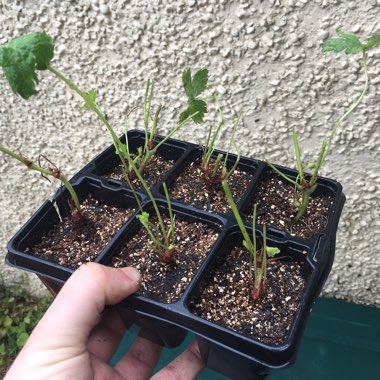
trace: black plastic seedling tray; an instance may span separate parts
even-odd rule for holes
[[[117,305],[126,325],[138,334],[167,347],[176,347],[183,341],[188,330],[196,334],[203,360],[207,366],[233,378],[248,379],[268,374],[272,369],[285,368],[295,361],[297,351],[308,316],[330,272],[334,257],[337,226],[345,198],[340,184],[330,179],[319,177],[316,194],[332,196],[333,202],[325,229],[307,240],[291,236],[285,231],[275,227],[267,227],[267,237],[270,245],[280,247],[287,257],[302,262],[307,279],[304,297],[300,303],[286,341],[279,346],[270,346],[244,336],[193,314],[191,310],[192,303],[201,293],[202,289],[212,276],[214,266],[225,258],[231,245],[240,242],[242,238],[232,213],[212,212],[172,199],[173,210],[180,217],[209,224],[219,231],[219,237],[191,280],[181,297],[174,303],[162,303],[136,294]],[[68,191],[60,188],[52,202],[45,202],[41,207],[9,242],[6,260],[10,265],[36,273],[48,288],[54,292],[58,291],[74,270],[25,253],[25,247],[38,242],[38,238],[60,221],[55,204],[63,217],[67,214]],[[114,148],[110,146],[75,175],[72,181],[81,198],[88,193],[119,206],[137,207],[127,182],[108,178],[105,174],[119,163]],[[165,209],[166,205],[161,186],[165,182],[170,187],[186,165],[201,155],[202,146],[173,139],[169,139],[160,148],[157,154],[164,158],[174,160],[173,166],[151,189],[161,209]],[[260,180],[268,173],[269,168],[264,162],[242,156],[238,168],[251,174],[252,179],[238,202],[239,211],[246,209]],[[118,254],[127,240],[139,227],[135,212],[94,260],[108,265],[113,257]],[[131,151],[143,143],[145,134],[139,131],[130,131],[128,135]],[[148,210],[152,207],[145,191],[136,189],[143,207]],[[279,167],[294,179],[298,176],[295,170]],[[256,232],[261,237],[262,229],[259,225]],[[245,221],[246,227],[250,229],[251,222]],[[230,155],[232,166],[236,156]]]
[[[39,243],[43,235],[44,236],[65,218],[70,211],[69,202],[69,192],[65,189],[61,188],[56,194],[53,201],[47,201],[34,213],[30,219],[15,235],[8,243],[8,253],[6,257],[7,263],[13,266],[45,276],[60,282],[67,280],[73,272],[73,268],[64,266],[25,252],[26,247]],[[73,184],[75,190],[81,200],[89,195],[98,200],[121,208],[136,208],[136,202],[130,190],[126,189],[112,189],[103,185],[95,178],[82,177]],[[127,222],[114,236],[96,257],[95,262],[102,262],[106,252],[114,246],[120,236],[126,228]]]

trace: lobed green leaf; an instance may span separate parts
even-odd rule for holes
[[[206,69],[201,69],[196,72],[192,81],[192,85],[195,97],[199,95],[206,89],[208,81],[208,70]]]
[[[140,213],[142,214],[137,215],[137,217],[139,220],[144,226],[148,224],[149,220],[149,213],[148,213],[144,211],[144,212]]]
[[[179,122],[182,122],[192,114],[196,113],[197,114],[191,118],[196,123],[202,123],[205,113],[207,113],[207,107],[205,101],[196,98],[206,89],[208,78],[208,69],[201,69],[197,71],[193,78],[192,78],[190,69],[185,69],[182,76],[183,84],[185,92],[188,98],[188,108],[180,114]]]
[[[333,51],[336,52],[340,52],[344,51],[347,54],[353,54],[361,52],[365,50],[365,45],[362,44],[356,35],[343,32],[339,29],[337,29],[336,32],[339,38],[332,38],[327,40],[322,46],[322,51],[325,52]]]
[[[50,62],[54,55],[54,46],[51,37],[44,32],[35,32],[30,34],[14,39],[0,47],[0,64],[13,92],[26,99],[37,93],[36,85],[38,84],[37,70],[45,70],[49,67]]]
[[[189,115],[193,114],[197,112],[199,112],[197,114],[192,117],[193,121],[198,124],[203,122],[203,119],[206,112],[207,114],[207,107],[205,101],[197,99],[193,99],[190,103],[189,101],[189,106],[187,111]]]
[[[370,38],[365,45],[365,49],[368,50],[371,48],[376,46],[380,44],[380,35],[378,35]]]
[[[266,252],[268,257],[273,257],[278,254],[280,253],[280,249],[276,247],[274,247],[266,246]]]
[[[188,97],[189,98],[193,98],[195,97],[194,90],[192,84],[191,70],[189,69],[185,69],[182,76],[183,84],[185,92]]]

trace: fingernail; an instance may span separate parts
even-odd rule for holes
[[[141,279],[141,275],[137,269],[132,267],[128,267],[126,268],[121,268],[127,277],[133,282],[140,283]]]

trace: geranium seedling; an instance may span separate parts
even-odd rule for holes
[[[28,35],[19,37],[7,43],[0,47],[0,65],[3,69],[12,90],[25,99],[29,99],[33,95],[37,94],[36,86],[39,82],[37,74],[37,70],[48,70],[64,82],[67,86],[78,94],[84,101],[82,108],[86,108],[96,113],[96,114],[107,129],[112,139],[117,154],[121,161],[125,174],[128,175],[133,171],[129,164],[129,159],[132,159],[142,174],[150,159],[157,151],[160,146],[183,126],[188,121],[196,116],[197,112],[191,113],[168,133],[159,143],[155,144],[156,129],[161,106],[157,108],[151,128],[149,125],[151,110],[151,103],[153,95],[154,83],[150,81],[147,82],[144,103],[144,125],[146,136],[145,144],[137,150],[137,153],[130,152],[127,139],[125,145],[121,142],[108,120],[105,114],[98,105],[96,100],[97,94],[95,90],[83,91],[75,84],[50,64],[54,54],[54,44],[52,39],[46,32],[35,32]]]
[[[208,112],[206,100],[213,99],[217,107],[219,118],[219,122],[215,130],[213,125],[211,124],[208,130],[206,144],[205,142],[201,163],[201,168],[207,183],[220,185],[223,179],[228,179],[231,174],[235,171],[240,159],[240,152],[234,164],[228,171],[227,166],[227,162],[232,145],[238,151],[234,140],[237,127],[240,121],[241,115],[238,116],[233,126],[228,149],[223,160],[223,154],[218,154],[214,161],[212,157],[215,150],[215,146],[220,138],[224,125],[223,115],[218,95],[215,94],[210,97],[200,98],[200,96],[206,89],[208,81],[208,69],[199,69],[192,78],[191,69],[186,69],[183,73],[182,77],[184,90],[188,98],[188,108],[180,114],[180,121],[184,119],[194,112],[198,113],[192,118],[195,123],[203,123],[205,114]]]
[[[31,160],[4,147],[0,145],[0,151],[17,160],[25,165],[28,169],[39,172],[43,176],[50,176],[60,180],[64,184],[68,190],[72,198],[75,207],[78,213],[80,213],[80,203],[77,195],[74,189],[69,181],[66,176],[62,173],[60,169],[59,169],[48,160],[44,157],[48,161],[50,165],[48,168],[45,168],[40,165],[38,165]]]
[[[243,236],[243,246],[250,252],[250,277],[252,281],[252,274],[253,276],[253,288],[251,294],[253,301],[258,300],[262,295],[265,289],[265,285],[267,272],[267,258],[272,257],[280,253],[280,250],[276,247],[271,247],[267,245],[266,236],[266,225],[263,226],[263,243],[261,249],[257,249],[256,229],[256,204],[254,207],[252,225],[252,240],[243,222],[237,207],[234,201],[227,181],[223,180],[222,185],[228,201]]]
[[[169,227],[165,227],[165,224],[159,208],[150,189],[139,170],[130,158],[129,164],[131,165],[132,169],[142,185],[153,205],[153,208],[158,221],[158,227],[150,221],[150,214],[143,210],[143,209],[140,201],[132,183],[129,178],[126,178],[135,198],[141,213],[137,217],[148,233],[153,242],[150,246],[151,249],[159,255],[161,262],[169,264],[175,264],[175,216],[173,213],[168,191],[166,184],[164,182],[163,187],[168,206],[169,220]]]
[[[322,47],[322,52],[340,52],[344,51],[347,54],[355,54],[360,53],[362,56],[362,63],[365,81],[363,90],[358,98],[336,122],[329,136],[323,142],[316,163],[310,163],[304,167],[302,163],[300,150],[296,131],[293,128],[293,141],[295,153],[298,176],[295,181],[269,162],[267,163],[273,170],[287,181],[295,186],[296,191],[301,195],[296,197],[295,205],[297,212],[295,219],[300,220],[307,210],[311,194],[317,189],[317,179],[320,171],[328,155],[331,148],[332,141],[338,129],[347,118],[361,103],[368,90],[369,82],[367,59],[367,52],[380,44],[380,35],[371,37],[364,45],[355,34],[346,33],[338,29],[336,31],[338,38],[332,38],[327,40]],[[307,169],[313,170],[311,175],[304,175]],[[301,201],[297,201],[300,197]]]

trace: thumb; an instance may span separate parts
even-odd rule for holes
[[[98,324],[102,312],[105,306],[115,304],[137,291],[140,285],[141,278],[139,272],[135,269],[130,267],[126,268],[112,268],[94,263],[87,263],[78,268],[69,279],[63,287],[51,306],[36,328],[28,342],[33,339],[33,335],[38,336],[38,340],[54,337],[59,339],[59,336],[67,338],[75,338],[76,343],[86,343],[89,335],[94,327]]]

